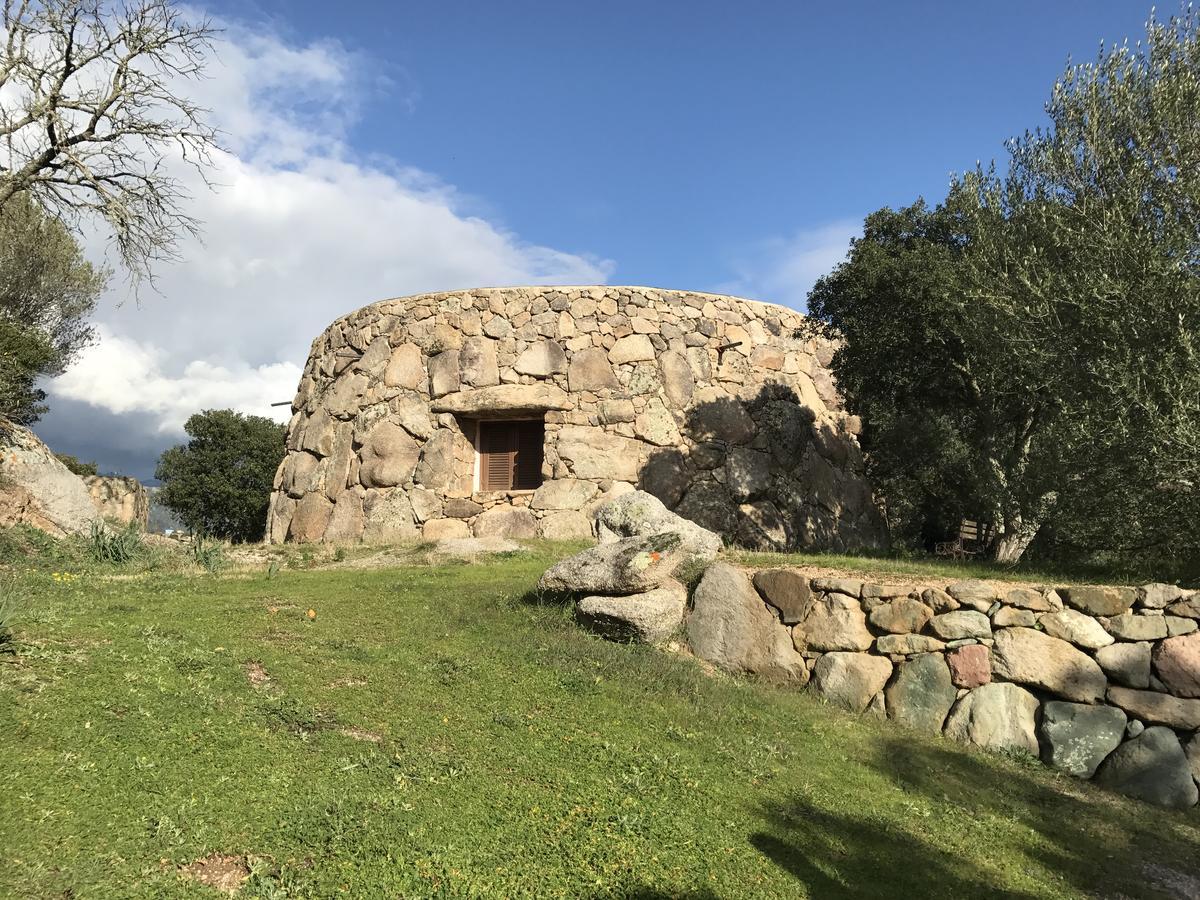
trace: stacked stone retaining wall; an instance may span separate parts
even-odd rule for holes
[[[949,585],[884,584],[839,577],[812,577],[788,568],[745,570],[721,561],[710,566],[694,593],[684,629],[693,653],[727,670],[805,684],[840,706],[987,748],[1034,753],[1055,768],[1163,806],[1185,809],[1196,805],[1200,773],[1200,594],[1162,583],[1131,587],[1018,587],[966,580]]]

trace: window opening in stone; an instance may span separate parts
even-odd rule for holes
[[[481,491],[536,490],[542,483],[544,424],[543,420],[510,420],[506,421],[479,421],[478,426],[478,464],[479,486]]]

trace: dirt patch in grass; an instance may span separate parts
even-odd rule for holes
[[[271,677],[260,662],[252,661],[245,664],[244,668],[247,678],[251,685],[257,689],[266,689],[271,685],[272,681]]]
[[[179,872],[182,876],[198,882],[222,892],[231,895],[235,894],[250,875],[250,870],[244,857],[218,853],[214,853],[179,868]]]
[[[383,736],[377,733],[355,727],[347,727],[340,729],[340,733],[356,740],[374,743],[379,743],[383,741]]]
[[[367,685],[368,681],[366,677],[348,676],[333,681],[328,684],[328,688],[358,687]]]
[[[290,611],[298,608],[296,604],[284,602],[285,603],[271,603],[266,606],[267,611],[273,615],[282,611]]]

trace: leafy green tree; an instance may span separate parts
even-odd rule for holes
[[[23,424],[34,423],[43,411],[44,392],[36,386],[41,378],[60,374],[82,348],[93,339],[93,332],[87,321],[108,280],[108,273],[89,264],[71,233],[58,221],[42,211],[27,195],[17,195],[0,209],[0,415]]]
[[[285,427],[264,417],[240,414],[230,410],[207,410],[190,417],[184,425],[190,441],[167,450],[161,455],[155,475],[162,483],[156,500],[177,514],[182,522],[195,533],[225,538],[238,542],[259,540],[263,536],[274,475],[285,453]]]
[[[1102,50],[1096,62],[1068,68],[1046,106],[1052,125],[1009,141],[1010,166],[1003,175],[981,167],[954,182],[945,202],[932,210],[922,205],[873,213],[846,263],[814,288],[809,307],[822,328],[846,339],[833,364],[852,410],[863,414],[872,467],[900,534],[914,540],[952,525],[964,514],[996,525],[995,559],[1016,561],[1046,522],[1078,550],[1200,546],[1200,214],[1200,22],[1191,9],[1165,23],[1150,20],[1145,42]]]
[[[1002,523],[1015,535],[1044,491],[1052,460],[1041,458],[1042,443],[1030,440],[1036,421],[1037,390],[1026,389],[1043,374],[1014,356],[1013,347],[992,332],[992,314],[984,303],[970,297],[964,258],[970,243],[963,214],[946,203],[932,210],[921,202],[900,211],[881,210],[866,218],[863,237],[855,241],[849,260],[816,285],[809,299],[810,314],[828,332],[844,340],[831,363],[849,407],[863,418],[870,476],[886,500],[888,522],[898,543],[929,544],[954,532],[962,518]]]
[[[975,218],[1003,217],[1013,225],[1006,241],[982,242],[970,259],[971,279],[994,290],[996,305],[1006,311],[998,327],[1023,319],[1043,358],[1059,367],[1060,395],[1070,416],[1055,433],[1061,450],[1073,463],[1059,480],[1057,526],[1076,545],[1135,551],[1166,543],[1194,551],[1200,547],[1200,267],[1200,13],[1187,6],[1180,16],[1161,22],[1151,19],[1143,42],[1102,50],[1095,62],[1070,68],[1054,86],[1047,108],[1053,127],[1010,141],[1011,167],[1005,179],[977,172],[963,184],[973,194]]]

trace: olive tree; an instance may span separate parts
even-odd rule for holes
[[[884,490],[896,498],[910,535],[929,528],[932,516],[976,515],[996,526],[995,559],[1016,561],[1047,521],[1079,549],[1129,550],[1158,545],[1200,547],[1200,162],[1200,19],[1189,9],[1166,22],[1150,20],[1143,43],[1102,49],[1095,62],[1071,66],[1055,84],[1046,108],[1051,124],[1010,141],[1007,172],[981,167],[954,181],[943,205],[874,213],[846,263],[816,286],[809,301],[812,314],[827,331],[846,339],[833,364],[851,408],[863,413],[873,468]]]
[[[88,321],[109,274],[87,262],[74,238],[61,223],[41,210],[27,195],[19,195],[0,209],[0,416],[24,424],[34,423],[44,410],[40,379],[60,374],[94,335]]]

